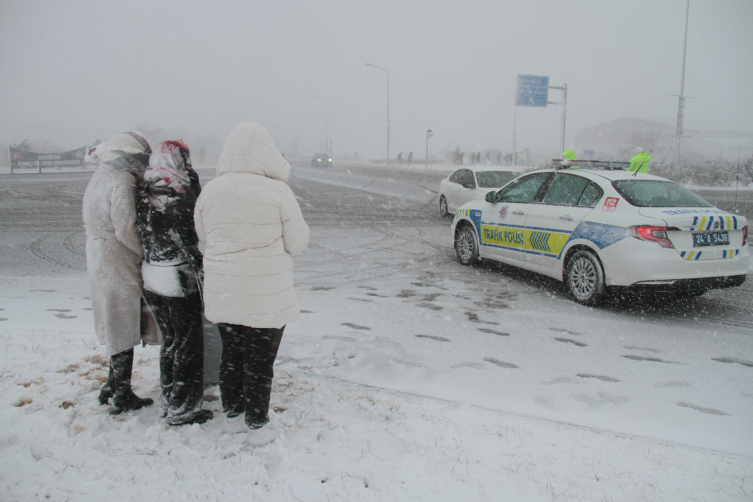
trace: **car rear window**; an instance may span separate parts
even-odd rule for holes
[[[554,179],[551,185],[547,191],[543,201],[545,204],[558,205],[568,205],[573,206],[578,205],[581,196],[589,181],[581,177],[564,174],[558,174]]]
[[[593,207],[597,201],[601,199],[603,192],[599,187],[592,183],[589,183],[581,196],[578,206],[583,207]]]
[[[512,171],[478,171],[476,175],[478,182],[478,186],[484,188],[499,188],[520,175],[520,173]]]
[[[689,190],[673,182],[652,180],[616,180],[611,183],[617,192],[621,195],[631,204],[638,207],[712,207],[714,206]]]

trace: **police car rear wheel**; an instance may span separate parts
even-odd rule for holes
[[[443,194],[440,198],[439,204],[440,214],[442,217],[446,217],[448,214],[448,208],[446,199],[444,195]]]
[[[465,225],[457,232],[455,242],[456,253],[461,264],[466,265],[472,265],[478,262],[478,250],[473,232],[473,230],[467,225]]]
[[[599,261],[592,252],[583,250],[575,253],[567,264],[566,281],[568,289],[577,302],[587,305],[593,305],[603,298],[606,292],[603,270]]]

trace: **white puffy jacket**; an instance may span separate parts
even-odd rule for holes
[[[299,318],[300,314],[294,289],[292,254],[303,251],[308,243],[309,231],[294,195],[286,183],[291,167],[276,148],[264,126],[252,123],[242,123],[232,131],[226,142],[217,167],[217,176],[204,187],[195,205],[194,220],[199,240],[204,243],[204,291],[205,315],[211,322],[235,324],[258,328],[279,328]]]

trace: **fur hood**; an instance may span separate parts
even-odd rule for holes
[[[116,135],[106,141],[100,143],[89,151],[85,157],[86,163],[97,163],[118,170],[126,171],[132,174],[136,179],[140,179],[147,166],[151,152],[149,144],[143,134],[136,130]]]

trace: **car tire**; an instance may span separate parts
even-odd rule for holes
[[[568,289],[570,293],[577,302],[586,305],[594,305],[603,300],[606,294],[607,290],[605,282],[603,269],[599,260],[593,252],[586,250],[582,250],[575,253],[569,260],[566,266],[565,281]]]
[[[474,265],[479,262],[479,252],[473,228],[469,224],[464,224],[460,229],[456,231],[455,238],[455,248],[458,259],[461,264],[468,266]]]
[[[442,195],[441,197],[440,195],[439,205],[440,215],[443,217],[447,217],[449,214],[448,207],[446,199],[444,195]]]

